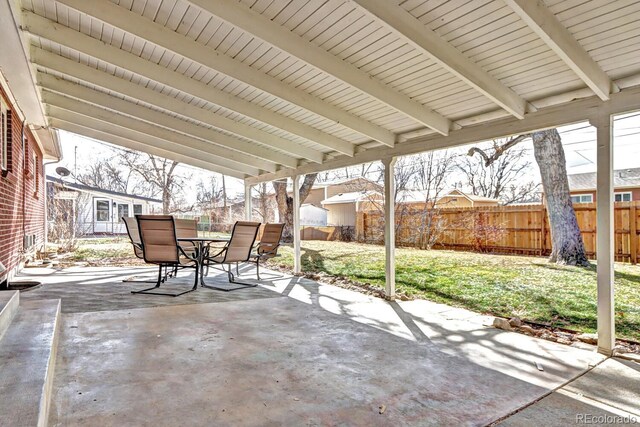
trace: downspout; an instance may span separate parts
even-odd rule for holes
[[[21,178],[22,182],[22,227],[23,247],[22,253],[23,257],[26,257],[26,244],[25,246],[26,238],[26,177],[25,173],[26,155],[25,130],[26,120],[26,116],[25,119],[22,123],[21,132],[22,154],[22,174]]]
[[[46,166],[58,163],[62,160],[60,159],[45,163],[43,161],[44,195],[45,195],[44,200],[44,216],[43,220],[44,224],[44,237],[43,250],[45,257],[48,252],[47,248],[48,244],[48,211],[49,193],[46,179],[46,175],[45,170],[46,170]],[[75,207],[75,200],[74,205]]]

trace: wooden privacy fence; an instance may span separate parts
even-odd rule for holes
[[[519,205],[511,206],[468,208],[439,208],[432,216],[426,215],[424,208],[400,208],[396,214],[396,237],[398,245],[424,247],[424,243],[429,232],[435,232],[435,248],[482,251],[512,254],[541,255],[549,255],[551,250],[551,237],[545,205]],[[615,252],[617,261],[636,263],[639,257],[639,224],[640,202],[615,202],[614,214],[615,220]],[[384,238],[384,218],[382,213],[377,211],[358,212],[354,239],[359,242],[382,243]],[[587,255],[594,260],[596,248],[596,203],[575,204],[576,215],[583,238]]]

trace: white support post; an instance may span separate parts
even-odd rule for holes
[[[252,219],[252,209],[253,211],[251,193],[252,187],[251,185],[245,182],[244,191],[244,199],[245,205],[244,203],[245,210],[244,214],[246,222],[247,221],[251,221]]]
[[[394,174],[396,159],[394,156],[393,158],[382,160],[384,167],[384,193],[385,237],[384,241],[385,245],[385,297],[390,300],[395,299],[395,179]]]
[[[301,266],[301,247],[300,224],[300,176],[297,175],[292,176],[293,186],[293,218],[292,231],[294,247],[294,273],[301,273],[302,269]]]
[[[614,293],[614,212],[613,197],[614,193],[613,182],[613,142],[611,117],[608,113],[590,122],[597,128],[597,190],[596,194],[597,204],[597,246],[596,250],[597,260],[597,314],[598,352],[609,356],[612,354],[615,343]]]

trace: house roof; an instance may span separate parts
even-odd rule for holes
[[[332,204],[347,203],[353,203],[365,200],[368,200],[376,196],[381,196],[380,192],[372,191],[360,191],[354,192],[340,193],[326,199],[321,202],[322,205]]]
[[[335,185],[341,185],[356,181],[366,181],[378,187],[382,188],[382,185],[368,178],[361,176],[358,177],[346,178],[316,183],[314,184],[313,188],[322,188],[329,187]]]
[[[301,208],[306,207],[312,207],[318,209],[324,210],[328,210],[320,206],[318,206],[314,204],[308,203],[303,203],[305,204],[301,204]]]
[[[444,195],[440,197],[440,199],[446,197],[457,196],[464,197],[474,202],[491,202],[498,203],[501,201],[498,199],[481,196],[474,195],[465,193],[459,190],[455,189]]]
[[[613,174],[614,176],[614,188],[627,188],[640,187],[640,168],[631,168],[629,169],[615,170]],[[569,185],[571,191],[579,191],[596,190],[597,175],[594,171],[593,172],[585,173],[568,175]]]
[[[398,192],[397,203],[416,203],[425,202],[427,198],[428,192],[427,190],[402,190]]]
[[[92,186],[76,183],[67,182],[59,178],[47,175],[46,178],[47,181],[62,185],[62,186],[80,191],[92,192],[97,193],[114,196],[133,199],[155,203],[162,203],[162,200],[120,192],[115,191],[111,190],[107,190]]]

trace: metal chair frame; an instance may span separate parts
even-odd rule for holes
[[[257,279],[261,281],[259,270],[260,261],[276,257],[278,256],[278,250],[281,245],[280,241],[281,241],[284,228],[284,224],[272,223],[274,224],[265,224],[265,231],[268,226],[273,225],[277,225],[280,229],[277,243],[268,243],[258,242],[255,246],[256,252],[250,256],[249,263],[256,263],[256,271]]]
[[[140,235],[143,258],[147,263],[158,265],[158,278],[155,286],[137,291],[131,291],[132,294],[147,294],[169,296],[176,297],[196,290],[199,280],[199,267],[196,260],[187,254],[180,246],[177,241],[175,222],[174,218],[161,215],[156,216],[150,215],[136,215],[136,219]],[[147,251],[145,251],[145,241],[140,224],[140,219],[147,221],[165,221],[172,220],[173,238],[176,248],[176,255],[177,262],[173,261],[161,262],[163,261],[152,261],[147,259]],[[154,292],[154,290],[159,288],[161,284],[166,281],[163,277],[163,268],[167,269],[171,267],[176,274],[178,269],[191,268],[195,268],[195,276],[194,285],[191,289],[178,293]],[[180,253],[189,260],[195,264],[193,265],[180,263]]]
[[[225,288],[213,285],[209,285],[203,284],[202,286],[213,289],[225,291],[230,291],[257,286],[257,284],[239,281],[235,280],[235,276],[232,271],[231,263],[236,263],[236,270],[238,262],[247,262],[251,255],[252,248],[259,230],[259,223],[248,223],[251,224],[257,224],[253,238],[253,240],[247,253],[246,260],[226,262],[229,245],[233,242],[234,234],[238,225],[249,224],[246,222],[237,221],[234,225],[229,242],[218,252],[212,255],[207,255],[206,259],[207,261],[207,267],[215,268],[223,271],[227,273],[229,283],[239,285],[239,287],[230,289]],[[224,255],[223,261],[214,261],[214,258]],[[223,266],[228,263],[228,270]],[[219,268],[215,266],[220,264]],[[216,264],[216,265],[210,265],[211,263]]]

